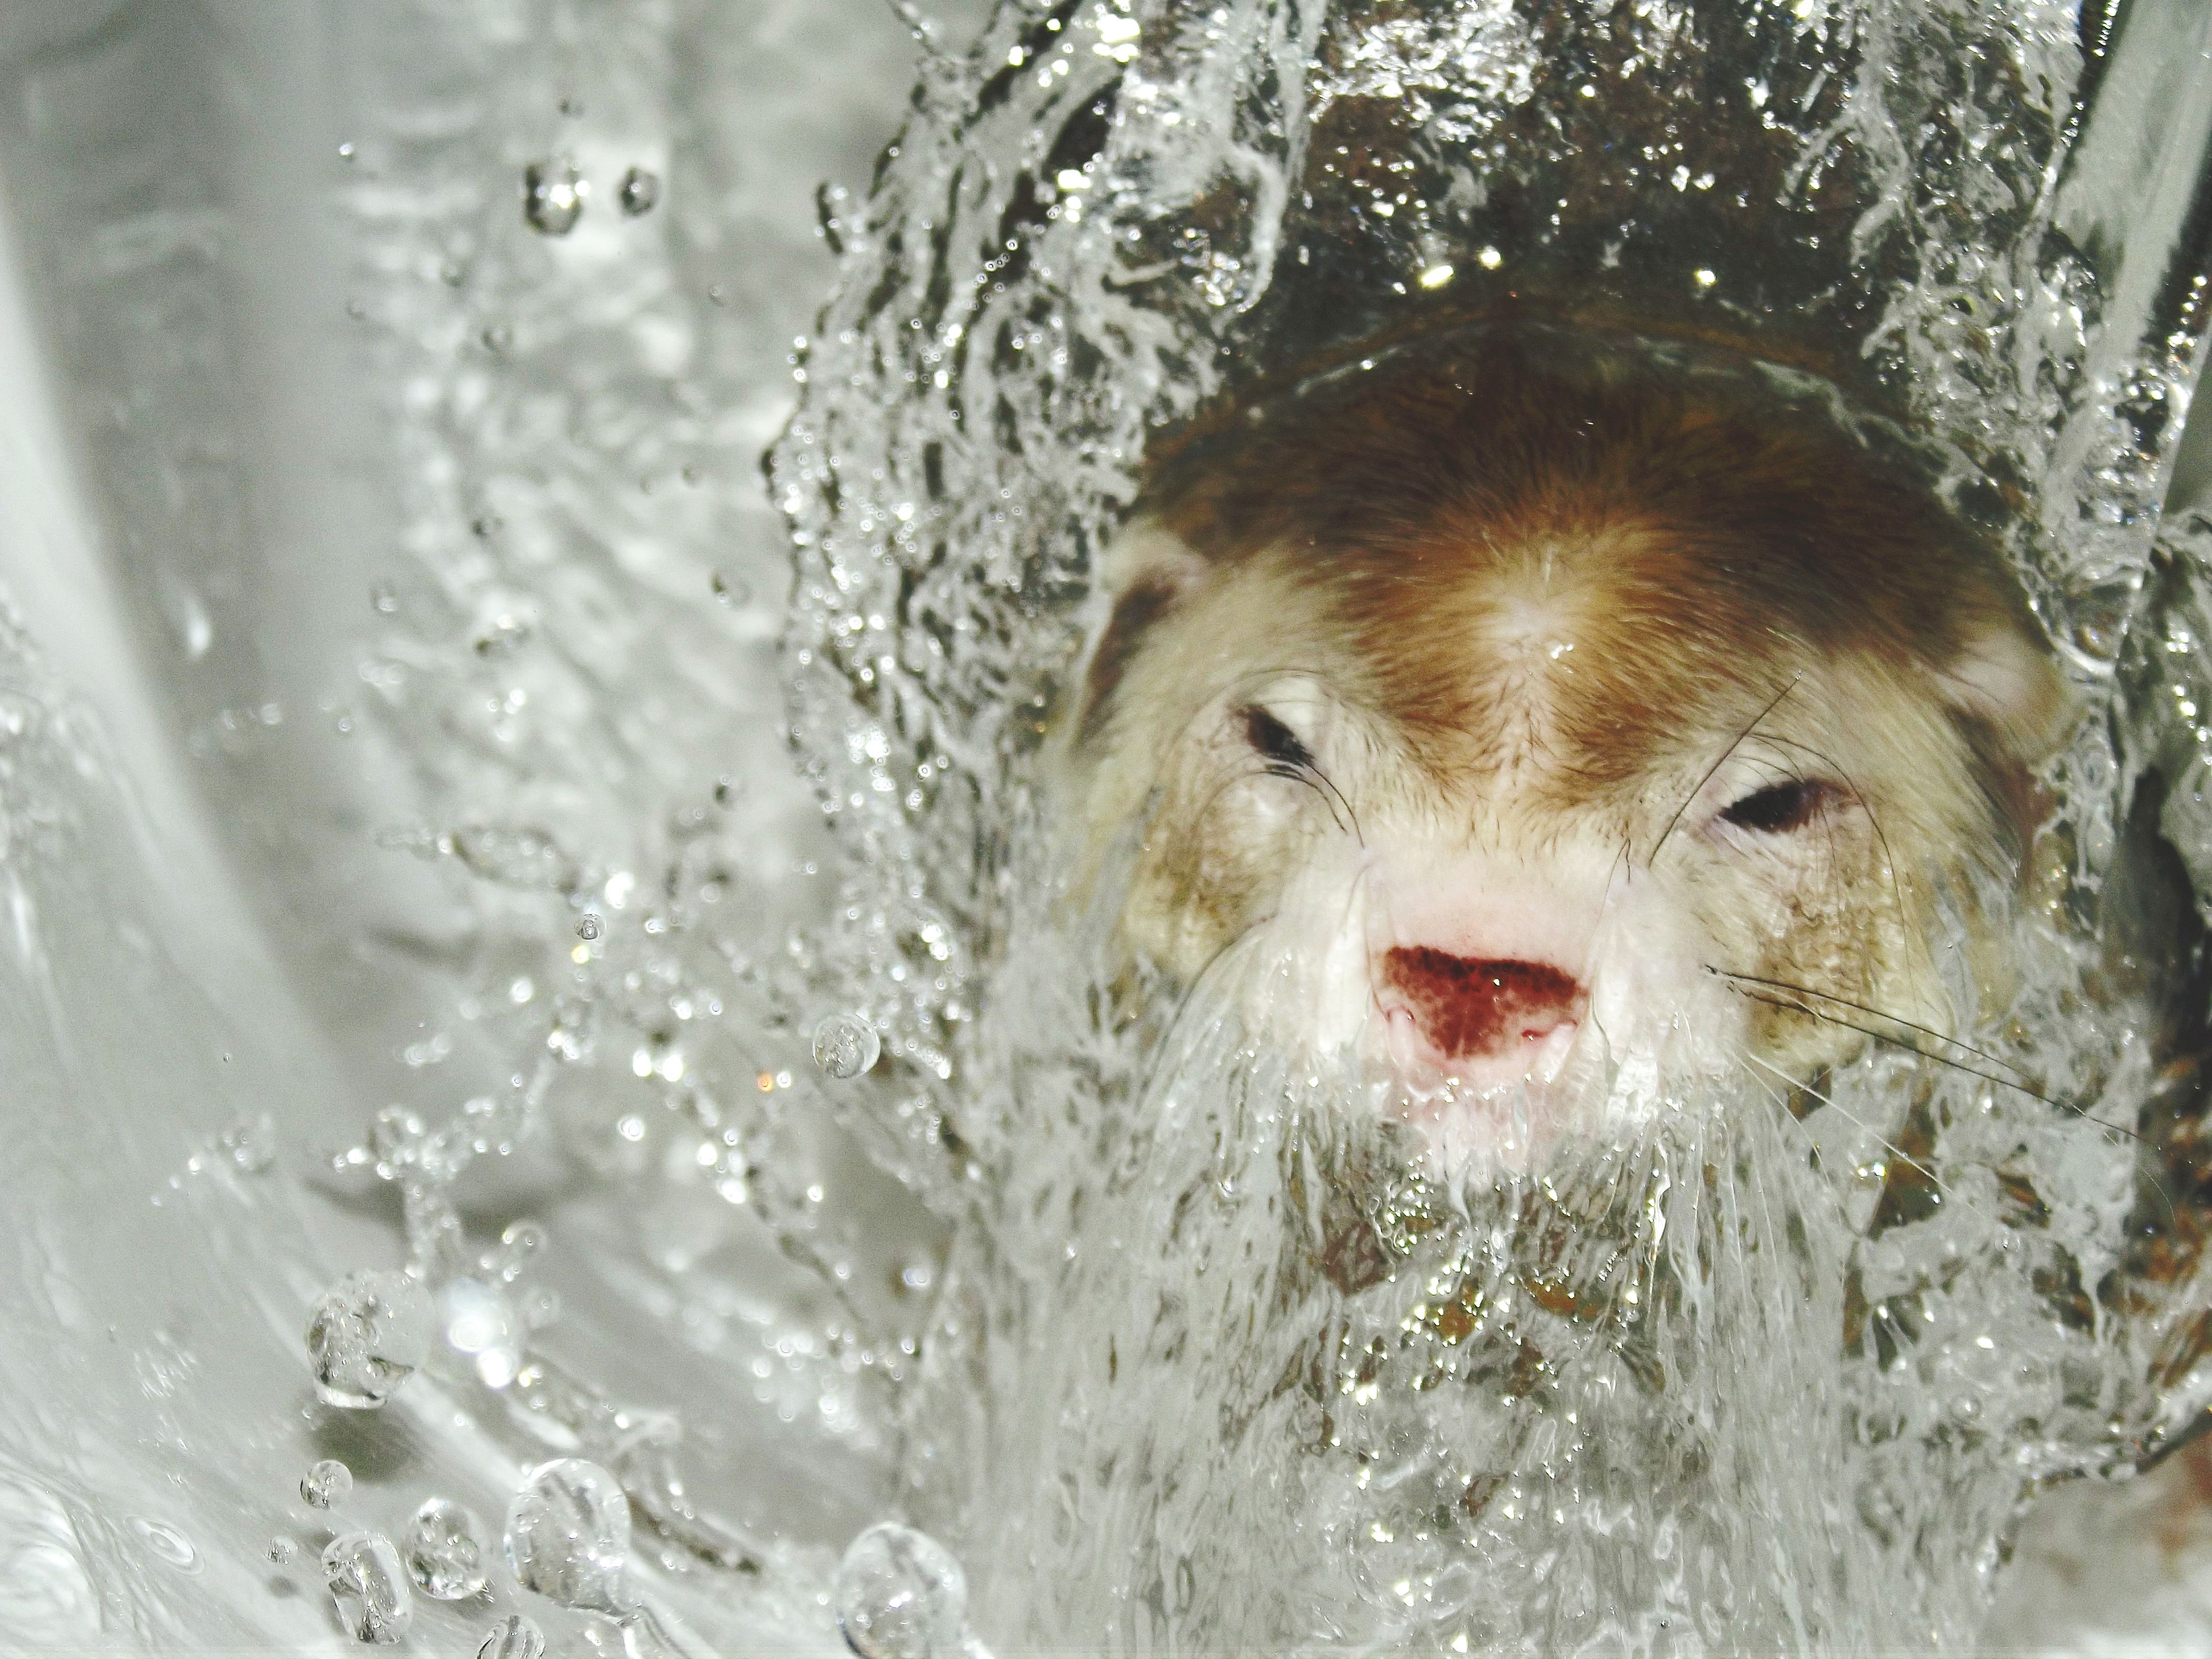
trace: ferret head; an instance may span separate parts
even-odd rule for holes
[[[1560,331],[1491,329],[1426,340],[1231,417],[1172,450],[1109,560],[1109,609],[1066,732],[1067,781],[1091,872],[1135,836],[1119,925],[1125,946],[1189,982],[1220,963],[1274,1038],[1356,1054],[1401,1085],[1407,1111],[1475,1144],[1510,1117],[1544,1133],[1621,1100],[1624,1076],[1659,1082],[1744,1066],[1800,1080],[1878,1034],[1957,1023],[1936,957],[1941,899],[2010,864],[2022,833],[2028,769],[2054,739],[2064,699],[2041,637],[2009,574],[1905,465],[1876,453],[1817,398],[1787,394],[1753,365],[1601,343]]]

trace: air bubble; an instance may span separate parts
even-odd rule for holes
[[[406,1540],[405,1563],[415,1584],[428,1595],[441,1601],[464,1600],[482,1593],[489,1577],[483,1557],[483,1524],[471,1510],[451,1500],[433,1497],[419,1507],[410,1525]]]
[[[371,1270],[351,1273],[318,1302],[306,1329],[306,1340],[318,1395],[325,1403],[351,1409],[378,1408],[428,1358],[436,1329],[436,1314],[427,1290],[403,1272]]]
[[[299,1547],[295,1540],[289,1536],[280,1534],[271,1537],[266,1549],[266,1556],[270,1562],[280,1566],[288,1565],[298,1559]]]
[[[661,183],[654,173],[639,167],[632,167],[624,174],[619,185],[619,201],[622,210],[626,216],[635,217],[648,213],[659,202]]]
[[[586,913],[576,923],[574,931],[577,938],[586,942],[595,941],[601,937],[603,931],[602,919],[595,913]]]
[[[352,1493],[355,1480],[349,1467],[338,1459],[324,1459],[314,1463],[300,1480],[301,1497],[311,1508],[327,1510],[343,1501]]]
[[[862,1659],[953,1659],[969,1651],[966,1579],[958,1562],[939,1542],[916,1529],[895,1523],[880,1523],[861,1533],[846,1550],[835,1580],[834,1607],[846,1644]]]
[[[815,1027],[811,1041],[811,1053],[816,1064],[831,1077],[846,1079],[856,1077],[875,1066],[881,1052],[880,1036],[873,1025],[858,1014],[841,1012],[827,1016]]]
[[[587,187],[572,162],[559,158],[530,164],[525,170],[523,183],[523,207],[525,220],[532,230],[547,236],[564,236],[573,230],[581,214]]]
[[[623,1581],[629,1548],[631,1521],[628,1500],[615,1477],[601,1466],[582,1459],[561,1459],[533,1469],[509,1504],[503,1543],[511,1570],[523,1587],[564,1606],[613,1613],[623,1610]]]
[[[724,605],[733,609],[741,607],[749,603],[752,597],[750,586],[731,573],[719,569],[713,573],[710,582],[713,592]]]
[[[412,1618],[412,1595],[396,1547],[379,1533],[355,1532],[337,1537],[324,1552],[321,1564],[330,1590],[349,1632],[360,1643],[395,1644],[404,1640]]]

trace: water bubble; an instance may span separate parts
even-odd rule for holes
[[[495,1286],[471,1277],[452,1279],[439,1294],[439,1310],[446,1340],[455,1350],[471,1358],[479,1379],[489,1389],[505,1389],[520,1371],[525,1355],[526,1323],[506,1296]]]
[[[619,200],[623,212],[627,216],[635,217],[649,212],[657,204],[659,198],[660,182],[657,175],[649,170],[634,166],[624,173],[619,187]]]
[[[483,1525],[472,1511],[451,1500],[433,1497],[419,1507],[410,1525],[406,1539],[405,1560],[414,1583],[434,1599],[457,1601],[482,1593],[489,1578],[483,1556]]]
[[[266,1548],[267,1559],[272,1563],[281,1566],[289,1565],[298,1559],[299,1547],[296,1541],[289,1536],[279,1534],[272,1537]]]
[[[740,579],[727,571],[718,569],[713,573],[710,580],[712,590],[723,605],[731,608],[739,608],[749,603],[752,596],[750,587]]]
[[[847,1645],[862,1659],[952,1659],[968,1651],[966,1579],[958,1562],[940,1544],[918,1530],[895,1523],[880,1523],[861,1533],[845,1551],[834,1584],[834,1607]]]
[[[158,1521],[135,1516],[129,1519],[129,1527],[154,1553],[171,1566],[196,1573],[199,1568],[198,1556],[191,1542],[175,1528]]]
[[[561,1459],[533,1469],[509,1504],[503,1540],[510,1567],[523,1587],[565,1606],[613,1613],[623,1610],[622,1585],[629,1553],[631,1520],[628,1500],[614,1476],[601,1466],[581,1459]]]
[[[428,1358],[437,1329],[436,1312],[428,1291],[416,1281],[398,1271],[370,1270],[353,1273],[319,1300],[305,1332],[318,1395],[325,1403],[353,1409],[377,1408]]]
[[[842,1079],[854,1078],[871,1069],[880,1057],[881,1038],[873,1025],[858,1014],[841,1012],[825,1017],[814,1029],[811,1042],[811,1053],[817,1065],[829,1075]]]
[[[574,164],[563,158],[532,162],[525,170],[523,183],[524,218],[532,229],[545,236],[565,236],[573,229],[582,212],[586,187]]]
[[[353,1490],[354,1480],[349,1468],[338,1459],[325,1459],[315,1462],[301,1480],[300,1490],[302,1499],[312,1507],[326,1510],[348,1498]]]
[[[546,1646],[544,1636],[534,1622],[520,1613],[508,1615],[501,1623],[487,1631],[477,1651],[476,1659],[542,1659]]]
[[[220,1145],[238,1170],[256,1175],[269,1170],[276,1157],[275,1132],[272,1118],[265,1113],[240,1118],[221,1133]]]
[[[354,1532],[335,1538],[323,1553],[320,1565],[346,1627],[358,1642],[395,1644],[404,1639],[412,1618],[412,1595],[397,1550],[389,1540],[378,1533]]]
[[[586,942],[595,941],[601,937],[603,931],[602,919],[595,913],[586,913],[577,922],[574,929],[576,936],[580,939]]]

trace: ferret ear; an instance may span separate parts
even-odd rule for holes
[[[1153,519],[1143,518],[1127,525],[1101,554],[1092,600],[1102,620],[1094,623],[1095,640],[1084,677],[1082,714],[1076,730],[1085,739],[1097,730],[1127,665],[1151,627],[1206,580],[1210,567],[1182,539]]]
[[[2052,755],[2070,731],[2081,710],[2048,652],[2018,624],[2008,619],[1979,625],[1939,676],[1948,701],[1960,712],[1984,723],[2001,738],[2006,754],[2031,767]]]
[[[1106,546],[1098,561],[1097,589],[1114,605],[1138,590],[1151,590],[1166,601],[1179,598],[1202,582],[1210,571],[1206,561],[1158,520],[1148,516],[1132,520]]]

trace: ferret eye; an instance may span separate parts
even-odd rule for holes
[[[1811,821],[1838,793],[1833,785],[1815,780],[1793,780],[1759,790],[1735,801],[1719,813],[1720,818],[1741,828],[1767,834],[1784,833],[1800,829]]]
[[[1300,769],[1313,767],[1315,756],[1287,726],[1260,706],[1253,705],[1245,707],[1242,712],[1247,738],[1255,750],[1272,763],[1289,768]]]

